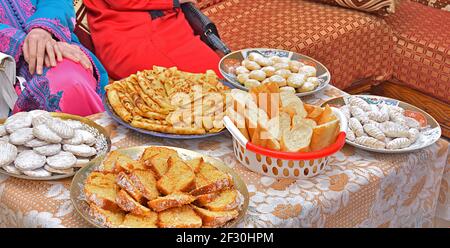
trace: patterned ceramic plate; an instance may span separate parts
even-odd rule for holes
[[[296,93],[297,96],[304,96],[313,94],[323,89],[327,85],[328,85],[331,79],[331,75],[327,68],[323,64],[316,60],[308,56],[284,50],[263,48],[251,48],[249,49],[245,49],[233,52],[228,54],[222,58],[219,64],[219,69],[222,75],[236,88],[243,90],[248,91],[248,88],[244,86],[237,81],[236,74],[232,73],[231,69],[236,67],[240,65],[243,60],[252,52],[256,52],[261,54],[267,57],[276,55],[280,57],[286,57],[292,60],[297,60],[304,63],[315,67],[317,71],[317,76],[321,82],[319,86],[315,90],[308,92],[300,93]]]
[[[138,128],[132,126],[128,123],[122,120],[115,112],[109,103],[107,96],[105,94],[102,99],[105,109],[109,116],[111,116],[115,121],[129,129],[133,130],[140,133],[157,137],[175,139],[196,139],[210,137],[223,134],[223,133],[227,132],[225,128],[222,131],[214,133],[209,133],[198,135],[184,135],[176,134],[164,133]]]
[[[70,197],[73,204],[78,213],[89,223],[97,227],[106,227],[102,221],[94,217],[90,212],[90,208],[88,204],[83,190],[85,182],[90,173],[96,170],[100,166],[104,156],[102,156],[92,161],[77,172],[73,179],[70,190]],[[225,227],[235,227],[239,221],[243,218],[247,210],[249,202],[249,195],[246,184],[244,182],[236,172],[219,160],[194,151],[175,147],[163,146],[177,151],[180,157],[186,160],[201,157],[207,162],[208,162],[220,170],[229,174],[233,179],[235,187],[238,191],[240,196],[239,214],[237,218],[227,223]],[[138,147],[133,147],[116,150],[123,154],[127,155],[134,159],[138,159],[148,146],[136,146]]]
[[[415,119],[421,124],[422,129],[420,133],[419,137],[415,143],[406,148],[398,149],[377,149],[364,146],[356,143],[347,139],[346,143],[359,148],[370,151],[384,153],[405,153],[410,152],[424,148],[429,146],[433,144],[438,141],[441,135],[441,129],[437,121],[430,115],[424,111],[410,104],[397,100],[385,97],[378,96],[364,95],[354,95],[364,100],[370,104],[375,104],[384,103],[390,105],[398,106],[406,110],[404,114]],[[346,103],[348,96],[344,96],[340,97],[334,98],[323,103],[322,106],[329,104],[330,106],[339,107],[343,106]]]
[[[97,155],[93,159],[93,160],[97,158],[102,156],[110,151],[111,145],[111,141],[109,136],[105,129],[93,121],[87,118],[75,115],[68,114],[64,113],[54,112],[50,115],[62,119],[70,119],[79,121],[83,124],[84,128],[83,129],[91,133],[96,137],[97,141],[95,146],[99,148]],[[62,175],[54,174],[49,177],[32,177],[25,175],[19,175],[11,173],[6,171],[0,167],[0,173],[19,178],[23,179],[34,180],[56,180],[64,178],[72,177],[76,173],[78,168],[74,168],[74,172],[69,174],[60,174]],[[0,124],[3,124],[5,120],[0,120]]]

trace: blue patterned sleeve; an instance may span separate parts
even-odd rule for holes
[[[7,54],[14,57],[16,61],[18,61],[22,53],[22,48],[23,44],[26,34],[22,31],[5,24],[0,23],[0,52]]]
[[[27,20],[26,27],[27,34],[31,29],[36,28],[41,28],[46,30],[54,35],[54,37],[61,41],[67,42],[69,43],[72,39],[71,35],[74,28],[75,16],[74,8],[71,0],[37,0],[36,9],[35,13]]]

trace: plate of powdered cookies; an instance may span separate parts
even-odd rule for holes
[[[63,113],[49,112],[41,110],[35,110],[28,112],[20,112],[13,115],[4,120],[0,121],[0,173],[19,178],[35,180],[54,180],[73,176],[77,170],[87,164],[93,159],[106,153],[110,150],[111,142],[105,130],[93,121],[83,117]]]

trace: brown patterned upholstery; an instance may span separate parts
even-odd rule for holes
[[[380,15],[386,16],[395,12],[396,0],[309,0],[328,4],[336,6],[340,6],[348,8],[356,9],[360,11],[368,12]]]
[[[251,47],[265,47],[285,49],[306,54],[324,63],[329,69],[332,75],[332,84],[340,88],[344,88],[361,79],[372,78],[382,80],[389,78],[392,73],[392,53],[394,45],[391,30],[382,18],[365,13],[340,7],[335,7],[319,3],[297,0],[226,0],[205,10],[206,14],[215,22],[225,43],[233,50]]]
[[[201,9],[203,9],[211,6],[218,3],[222,2],[224,0],[197,0],[197,6]]]
[[[424,8],[420,3],[404,1],[397,9],[395,14],[386,18],[386,21],[393,27],[396,43],[394,59],[394,77],[401,81],[407,85],[438,98],[450,104],[450,30],[449,26],[450,20],[450,12],[443,11],[432,8]]]
[[[443,10],[450,11],[450,0],[410,0],[412,1],[420,3],[427,6]]]

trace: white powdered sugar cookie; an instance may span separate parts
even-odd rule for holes
[[[47,120],[51,119],[53,118],[50,113],[49,113],[45,111],[44,112],[40,112],[40,114],[38,115],[34,115],[34,117],[32,119],[32,124],[34,127],[43,124],[45,124]]]
[[[364,100],[358,97],[350,97],[348,100],[350,106],[355,106],[365,111],[370,111],[372,110],[369,104]]]
[[[63,144],[78,145],[83,144],[84,142],[83,137],[83,133],[81,132],[85,130],[74,129],[74,136],[72,138],[68,139],[64,139],[62,142]]]
[[[65,120],[65,123],[69,126],[74,129],[81,129],[83,128],[83,124],[79,121],[76,120],[72,120],[68,119],[70,120]]]
[[[385,134],[376,126],[371,124],[365,124],[363,127],[365,132],[370,136],[377,139],[381,141],[384,141],[386,137],[385,138]]]
[[[40,169],[30,170],[22,170],[23,173],[28,176],[33,177],[39,178],[40,177],[50,177],[52,173],[42,168],[38,168]]]
[[[43,146],[33,148],[34,151],[41,155],[48,156],[52,156],[59,153],[61,150],[61,144],[51,144]]]
[[[372,137],[364,136],[360,137],[357,137],[355,140],[355,142],[361,145],[369,147],[378,149],[385,148],[385,143],[378,140]]]
[[[355,136],[354,132],[350,129],[348,129],[346,133],[346,138],[351,141],[354,141],[356,137]]]
[[[359,121],[355,118],[350,118],[348,123],[349,127],[354,133],[357,137],[359,137],[363,135],[364,133],[363,127]]]
[[[91,133],[85,130],[78,130],[81,135],[82,135],[83,139],[83,143],[88,145],[91,146],[94,144],[95,144],[96,140],[95,136]]]
[[[24,145],[27,147],[33,148],[43,146],[51,144],[47,142],[36,138],[31,140],[27,142],[26,141]]]
[[[13,145],[8,143],[0,143],[0,166],[8,165],[13,162],[16,158],[17,154],[17,150],[16,146]]]
[[[23,128],[15,131],[9,135],[9,142],[15,145],[23,145],[27,142],[32,140],[34,137],[33,132],[33,128]]]
[[[17,147],[17,152],[20,153],[24,151],[31,150],[31,148],[21,145],[15,147]]]
[[[31,125],[32,117],[27,113],[29,112],[19,112],[14,115],[9,117],[5,122],[5,126],[6,130],[8,133],[12,133],[17,130],[19,129],[31,127]]]
[[[27,150],[19,153],[17,157],[14,162],[15,166],[19,169],[23,171],[35,170],[36,169],[43,167],[46,161],[46,157],[35,152],[35,151],[31,150]],[[26,174],[25,171],[24,174]]]
[[[387,143],[386,146],[387,149],[398,149],[405,148],[409,146],[410,146],[411,142],[408,138],[396,138]]]
[[[34,136],[41,140],[51,143],[60,143],[62,140],[63,139],[59,136],[44,124],[39,124],[41,125],[36,126],[33,128],[33,132]]]
[[[50,166],[46,164],[44,167],[44,169],[52,173],[59,174],[72,174],[74,172],[74,168],[70,167],[72,168],[64,169],[57,169],[53,168]]]
[[[18,175],[22,174],[21,171],[16,168],[13,164],[8,164],[10,165],[6,165],[2,166],[2,167],[5,171],[9,173]]]
[[[33,110],[28,112],[31,117],[34,118],[41,115],[45,115],[50,116],[50,113],[44,110]]]
[[[73,129],[70,127],[63,121],[59,119],[55,118],[54,118],[46,121],[46,125],[54,132],[59,136],[64,139],[69,139],[73,137],[74,135],[74,129]]]
[[[76,164],[77,160],[77,158],[71,153],[62,151],[57,154],[53,156],[48,157],[46,161],[49,166],[53,168],[58,170],[62,170],[70,168]]]
[[[4,136],[8,134],[6,130],[6,129],[5,125],[0,125],[0,136]]]
[[[360,108],[356,106],[350,106],[350,112],[353,117],[357,119],[362,123],[365,123],[370,120],[366,112]]]
[[[415,143],[418,138],[420,134],[420,133],[417,129],[413,128],[412,128],[410,129],[409,129],[408,133],[409,133],[408,137],[411,143],[411,144]]]
[[[341,112],[342,112],[347,119],[347,120],[350,119],[351,116],[349,106],[347,105],[343,105],[345,106],[340,107]]]
[[[5,143],[9,143],[9,135],[5,135],[5,136],[0,137],[0,142]]]
[[[97,152],[95,148],[89,146],[84,144],[80,145],[71,145],[65,144],[62,149],[73,154],[74,155],[82,157],[90,157],[96,154]]]
[[[408,128],[412,128],[419,129],[420,127],[420,123],[415,119],[410,117],[406,117],[405,115],[404,119],[406,126],[410,127]]]

